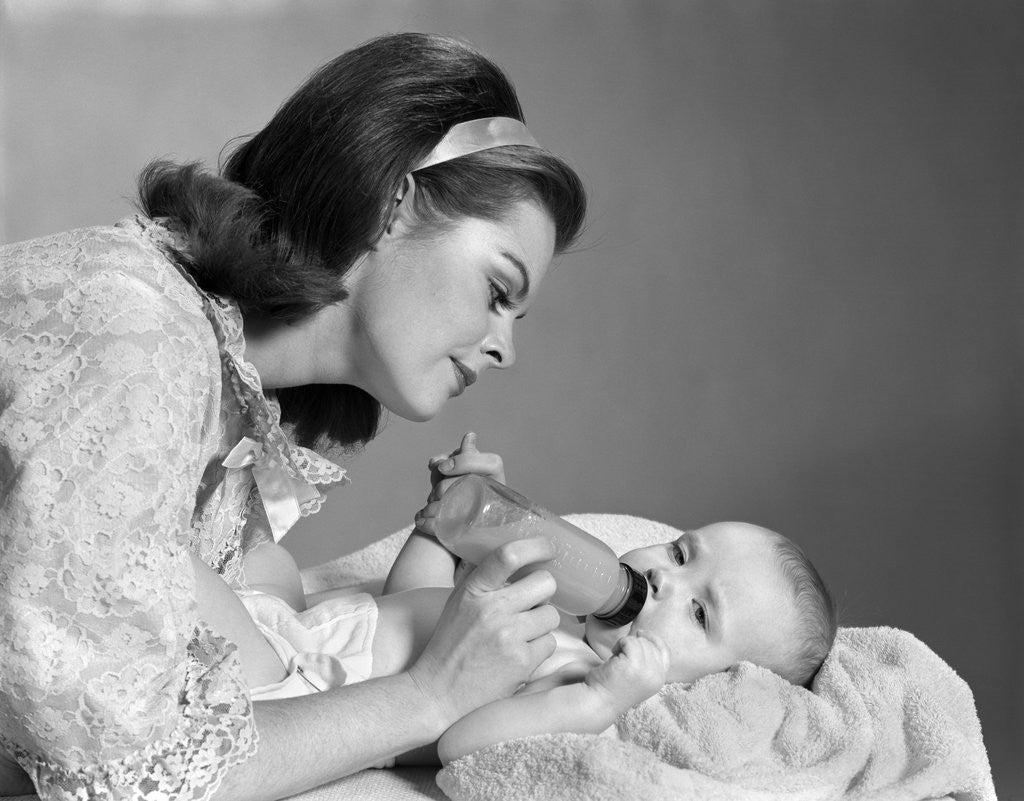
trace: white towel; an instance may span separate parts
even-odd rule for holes
[[[768,671],[746,663],[689,685],[672,685],[621,716],[617,723],[618,739],[578,734],[544,735],[497,744],[456,760],[438,774],[437,783],[453,801],[558,801],[571,798],[606,801],[636,798],[700,801],[825,801],[830,799],[996,801],[991,773],[970,688],[941,658],[910,634],[893,628],[843,628],[811,691],[795,687]],[[408,534],[408,528],[339,560],[303,572],[309,593],[340,586],[377,587]],[[679,537],[678,529],[630,515],[567,515],[570,521],[609,543],[618,552]]]
[[[840,634],[811,691],[794,687],[770,672],[748,664],[702,679],[691,686],[671,685],[619,718],[618,741],[586,735],[550,735],[516,740],[483,749],[451,763],[438,775],[438,784],[454,801],[487,801],[512,798],[527,801],[566,799],[677,798],[704,801],[823,801],[833,799],[995,801],[995,791],[970,688],[935,653],[909,633],[890,628],[846,628]]]

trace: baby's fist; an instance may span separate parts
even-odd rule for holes
[[[668,647],[660,636],[651,632],[642,630],[631,633],[619,640],[610,658],[587,675],[585,683],[609,695],[621,712],[656,694],[667,681],[670,661]]]

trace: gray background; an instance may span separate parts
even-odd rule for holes
[[[535,136],[576,165],[592,193],[592,215],[581,248],[561,260],[517,337],[520,361],[512,371],[490,375],[428,425],[392,419],[382,436],[348,463],[354,484],[332,494],[322,514],[303,523],[285,540],[303,566],[318,563],[405,525],[426,496],[428,456],[455,446],[464,430],[478,430],[481,446],[504,454],[512,485],[558,512],[625,512],[684,526],[741,518],[777,528],[802,542],[835,590],[847,625],[893,625],[913,632],[950,663],[974,688],[1000,797],[1024,795],[1022,681],[1022,407],[1022,144],[1024,136],[1024,16],[1016,3],[931,0],[574,2],[477,0],[439,2],[271,2],[83,3],[16,0],[0,16],[2,241],[13,241],[80,225],[109,223],[128,213],[135,171],[156,155],[215,162],[226,140],[257,129],[313,68],[345,49],[381,32],[420,29],[461,35],[495,58],[514,78]]]

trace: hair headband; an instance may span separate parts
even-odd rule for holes
[[[451,127],[425,159],[411,170],[412,172],[466,155],[488,149],[511,145],[517,145],[541,148],[521,121],[507,117],[487,117],[459,123]]]

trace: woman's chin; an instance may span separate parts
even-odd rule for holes
[[[436,417],[444,406],[444,399],[440,402],[431,400],[417,403],[411,403],[406,401],[387,403],[381,403],[389,412],[411,422],[426,422]]]
[[[436,416],[436,412],[408,412],[406,413],[390,410],[391,411],[404,419],[411,422],[426,422],[432,419]]]

